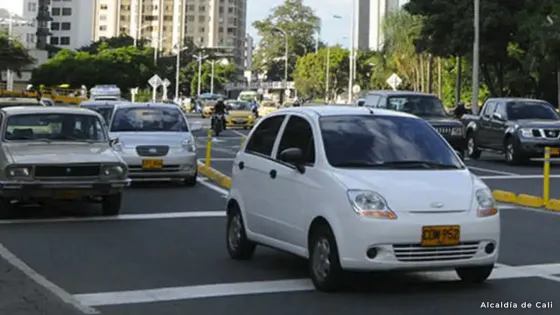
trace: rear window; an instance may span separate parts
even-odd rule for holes
[[[387,109],[405,112],[422,117],[428,117],[432,116],[441,117],[448,116],[442,103],[437,97],[429,95],[400,95],[398,96],[392,96],[388,98]]]
[[[320,118],[320,123],[325,152],[329,163],[334,167],[341,167],[353,164],[357,165],[362,164],[366,165],[379,164],[390,162],[421,161],[449,165],[462,169],[462,164],[453,151],[441,136],[426,122],[422,120],[408,117],[388,116],[344,115],[346,116],[327,116]]]

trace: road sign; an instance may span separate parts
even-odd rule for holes
[[[156,89],[158,87],[163,83],[161,78],[156,74],[157,75],[155,75],[149,79],[148,83],[152,86],[152,88]]]
[[[356,84],[356,86],[355,84],[352,88],[352,92],[355,94],[359,93],[361,91],[361,87],[360,86]]]
[[[167,78],[163,80],[161,84],[165,87],[168,87],[171,83]]]
[[[386,80],[387,84],[394,90],[397,90],[397,87],[402,83],[402,79],[395,73],[394,73]]]

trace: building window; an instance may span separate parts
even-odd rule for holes
[[[66,31],[70,30],[71,28],[71,23],[69,22],[62,22],[61,25],[61,30]]]
[[[61,12],[60,8],[52,8],[51,13],[51,15],[56,16],[60,16]]]
[[[31,33],[27,33],[26,36],[26,41],[29,43],[35,43],[35,34]]]
[[[204,23],[205,21],[205,16],[199,16],[199,23]]]
[[[58,22],[51,22],[51,30],[56,31],[60,30],[60,23]]]
[[[99,28],[100,31],[106,31],[107,30],[107,26],[105,25],[101,25]]]
[[[108,5],[104,4],[103,3],[100,7],[100,10],[107,10],[108,9]]]
[[[53,45],[59,45],[59,37],[50,37],[50,44]]]
[[[199,32],[204,33],[205,32],[205,28],[204,27],[200,27],[199,30]]]
[[[28,11],[31,12],[36,12],[37,8],[37,4],[35,3],[28,3]]]
[[[63,8],[62,11],[62,15],[65,16],[70,16],[72,13],[72,9],[70,8]]]
[[[107,16],[105,15],[100,15],[99,20],[102,21],[106,21],[107,20]]]
[[[70,45],[70,37],[61,37],[60,40],[60,44],[63,45]]]
[[[188,8],[189,11],[194,11],[195,9],[195,5],[189,5]]]
[[[206,6],[203,5],[199,6],[199,12],[205,12],[205,7]]]
[[[195,17],[194,16],[190,16],[190,14],[187,18],[187,21],[190,22],[194,22],[195,21]]]

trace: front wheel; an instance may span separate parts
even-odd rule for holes
[[[473,159],[477,159],[480,157],[481,153],[477,146],[474,135],[473,136],[472,132],[467,135],[467,153],[468,157]]]
[[[504,155],[506,163],[514,165],[523,164],[526,160],[525,156],[523,155],[521,151],[516,148],[511,137],[508,137],[505,141],[504,145],[504,149],[505,153]]]
[[[229,213],[228,216],[227,221],[226,242],[228,253],[231,258],[235,260],[248,260],[252,258],[256,249],[256,244],[250,241],[247,237],[241,213],[238,208]]]
[[[456,268],[456,272],[459,277],[463,282],[470,283],[482,283],[486,281],[489,277],[494,269],[494,265],[492,263],[491,265],[471,267]]]
[[[107,196],[103,197],[102,202],[102,212],[104,216],[115,216],[119,214],[121,209],[122,199],[122,193],[116,193],[118,194],[114,194]]]
[[[339,255],[335,238],[329,226],[325,225],[318,227],[312,231],[311,240],[309,246],[309,271],[311,279],[314,285],[318,290],[328,292],[333,292],[338,290],[342,284],[343,272],[342,268],[340,264]]]

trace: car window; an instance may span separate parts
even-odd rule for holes
[[[490,117],[494,112],[496,107],[496,103],[492,101],[493,102],[488,102],[484,107],[484,109],[483,116],[488,117]]]
[[[69,141],[89,141],[102,142],[107,141],[102,122],[97,116],[78,114],[53,114],[43,113],[41,114],[23,114],[11,116],[7,119],[5,133],[3,139],[11,141],[23,141],[46,140]]]
[[[462,164],[453,151],[445,141],[426,121],[411,117],[363,115],[346,115],[342,116],[327,116],[319,118],[325,153],[328,161],[333,167],[341,167],[353,165],[375,165],[389,162],[420,161],[450,165],[461,169]]]
[[[517,101],[513,102],[507,102],[507,117],[512,120],[525,119],[535,119],[556,120],[560,119],[558,113],[556,112],[551,104],[543,102]]]
[[[275,116],[268,118],[261,122],[253,133],[246,145],[245,152],[258,154],[270,156],[272,152],[273,146],[279,130],[286,115],[281,115],[279,116]]]
[[[124,108],[119,108],[114,112],[114,116],[111,123],[110,130],[112,132],[187,132],[188,130],[187,124],[182,112],[180,109],[173,107],[126,107]]]
[[[376,107],[379,100],[379,95],[377,95],[371,94],[366,97],[364,106]]]
[[[299,148],[303,153],[308,164],[315,164],[315,152],[314,139],[311,125],[309,123],[306,119],[296,116],[291,116],[288,121],[284,129],[277,152],[277,156],[286,149],[291,148]]]
[[[388,104],[387,109],[405,112],[422,117],[444,117],[448,116],[442,103],[437,97],[430,95],[400,95],[396,96],[392,96],[388,98]]]
[[[376,107],[379,108],[381,108],[386,109],[387,107],[387,97],[383,96],[384,97],[381,97]]]
[[[503,118],[505,118],[507,117],[506,104],[503,102],[499,102],[497,105],[495,112],[501,114]]]

